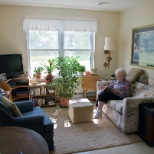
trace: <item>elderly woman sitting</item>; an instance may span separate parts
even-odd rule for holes
[[[122,68],[118,68],[115,72],[115,74],[117,78],[117,80],[115,80],[112,84],[112,85],[105,87],[103,86],[101,87],[103,91],[102,92],[98,94],[98,100],[96,104],[96,105],[98,108],[97,107],[97,111],[94,117],[95,119],[100,118],[102,118],[102,109],[103,105],[109,101],[110,100],[120,100],[124,99],[124,98],[129,96],[130,87],[131,83],[127,80],[126,80],[125,76],[126,78],[126,73],[124,69]]]

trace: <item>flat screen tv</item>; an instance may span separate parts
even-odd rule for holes
[[[0,54],[0,74],[2,73],[6,73],[6,77],[9,78],[16,77],[20,75],[24,74],[23,67],[22,59],[22,55],[20,54]]]

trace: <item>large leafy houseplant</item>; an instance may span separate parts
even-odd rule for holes
[[[57,68],[59,72],[58,73],[58,77],[54,78],[52,84],[54,84],[56,90],[56,94],[59,96],[60,100],[60,105],[65,107],[68,106],[68,102],[65,104],[64,105],[61,101],[61,98],[63,98],[67,100],[71,99],[75,93],[75,92],[79,85],[81,80],[78,72],[80,66],[81,66],[79,62],[78,61],[78,57],[58,57],[57,60]]]

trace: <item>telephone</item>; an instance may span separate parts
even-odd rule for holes
[[[0,93],[4,93],[4,90],[0,88]]]

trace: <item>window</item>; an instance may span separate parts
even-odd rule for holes
[[[24,22],[23,28],[26,32],[27,38],[28,58],[29,56],[28,62],[29,60],[29,72],[32,76],[34,68],[40,65],[40,63],[46,63],[48,59],[57,58],[55,57],[62,56],[79,56],[79,61],[81,65],[85,65],[87,70],[89,70],[93,68],[94,48],[95,39],[96,23],[95,21],[91,21],[69,20],[52,20],[32,19],[25,19]]]
[[[44,31],[30,30],[29,33],[29,50],[28,48],[29,54],[29,61],[31,76],[35,67],[36,67],[42,63],[46,63],[48,59],[57,58],[55,57],[62,56],[79,56],[79,60],[80,64],[85,65],[87,70],[90,70],[92,65],[93,65],[93,47],[94,37],[94,33],[89,32],[67,31],[63,32],[53,31]]]

